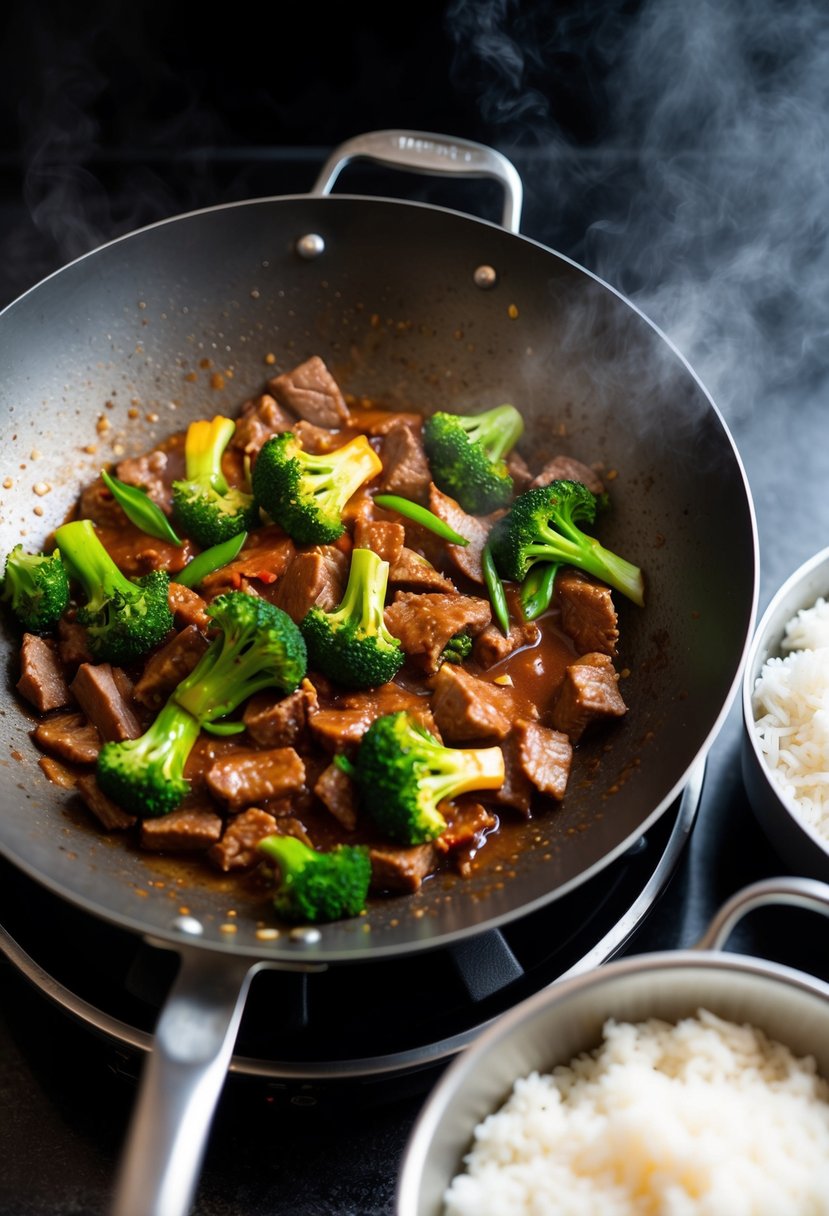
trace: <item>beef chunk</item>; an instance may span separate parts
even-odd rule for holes
[[[87,717],[97,728],[104,741],[118,741],[138,738],[143,732],[143,725],[133,709],[124,697],[114,677],[114,670],[109,663],[83,664],[79,667],[70,689]]]
[[[505,765],[505,778],[501,788],[487,792],[487,798],[489,802],[509,807],[529,818],[534,787],[527,776],[521,763],[517,741],[514,734],[510,734],[500,743]]]
[[[310,723],[311,733],[317,741],[330,752],[341,751],[358,743],[369,726],[378,716],[403,711],[410,713],[411,717],[437,736],[438,731],[430,710],[428,698],[407,691],[395,683],[388,683],[374,689],[350,693],[340,697],[336,707],[323,709],[314,715]]]
[[[369,853],[372,870],[371,885],[374,890],[413,893],[419,889],[423,880],[435,868],[437,861],[437,850],[432,842],[407,848],[398,848],[393,846],[371,847]]]
[[[230,446],[251,456],[255,456],[269,437],[292,429],[296,420],[267,393],[245,403],[242,407]]]
[[[263,747],[280,748],[295,745],[304,734],[309,718],[319,707],[315,688],[308,679],[304,679],[298,689],[281,699],[276,699],[274,692],[264,691],[254,695],[247,704],[243,716],[243,720],[248,732],[256,743]]]
[[[381,487],[383,492],[396,494],[422,504],[427,504],[431,473],[419,434],[411,427],[401,422],[389,429],[383,438],[380,454],[383,465]]]
[[[331,545],[320,545],[296,553],[278,583],[272,601],[289,615],[298,624],[313,606],[317,605],[325,611],[332,611],[341,601],[345,583],[348,564],[348,558],[341,550]]]
[[[567,735],[534,722],[520,720],[515,723],[515,736],[520,764],[527,777],[539,791],[558,800],[564,797],[572,762],[573,748]]]
[[[513,480],[515,493],[520,494],[530,487],[533,480],[533,475],[522,455],[514,449],[505,459],[508,471]]]
[[[17,691],[42,713],[69,705],[72,699],[54,643],[35,634],[24,633],[20,655],[21,673],[16,685]]]
[[[233,812],[254,804],[261,804],[267,800],[303,790],[305,780],[305,767],[303,761],[292,747],[267,750],[237,751],[217,760],[206,773],[207,788]]]
[[[223,872],[250,868],[262,860],[262,855],[257,849],[257,844],[267,836],[276,833],[278,829],[277,821],[273,816],[258,808],[250,808],[231,820],[219,841],[210,848],[208,854],[209,859]]]
[[[464,575],[472,581],[483,584],[484,580],[481,564],[481,557],[492,523],[482,518],[467,514],[454,499],[440,491],[432,482],[429,489],[429,509],[460,535],[466,538],[470,543],[466,546],[446,544],[446,553],[456,568]]]
[[[352,780],[336,764],[331,763],[323,770],[314,787],[315,794],[339,823],[346,831],[353,831],[357,824],[356,791]]]
[[[481,679],[450,663],[443,663],[433,683],[432,711],[444,739],[449,743],[465,743],[480,740],[505,738],[510,732],[512,720],[515,716],[515,702],[510,689]]]
[[[58,622],[57,630],[58,638],[58,651],[61,661],[68,667],[77,667],[80,663],[93,661],[93,657],[89,648],[87,631],[85,627],[73,620],[62,617]]]
[[[140,845],[147,850],[167,852],[205,851],[218,842],[222,833],[222,819],[211,807],[198,805],[184,806],[160,817],[141,820]]]
[[[475,597],[434,593],[419,594],[407,592],[397,592],[393,603],[385,610],[385,621],[390,632],[400,640],[403,650],[427,672],[435,672],[440,664],[440,655],[451,638],[462,632],[475,636],[491,622],[491,610],[488,601]]]
[[[284,574],[289,567],[295,555],[295,548],[291,539],[275,524],[253,530],[237,558],[203,579],[201,585],[204,596],[209,600],[229,591],[245,587],[245,580],[259,580],[268,587]]]
[[[389,581],[391,585],[397,585],[429,591],[443,591],[453,593],[457,590],[451,579],[440,572],[425,558],[413,550],[404,546],[390,570]]]
[[[540,640],[541,630],[535,622],[521,622],[510,625],[509,633],[505,636],[499,627],[492,624],[482,631],[475,640],[472,653],[475,660],[484,668],[491,667],[523,647],[535,645]]]
[[[569,568],[559,572],[556,578],[555,595],[561,614],[561,628],[574,642],[579,653],[600,652],[610,656],[615,655],[619,636],[618,620],[610,588],[583,575],[577,571]]]
[[[268,387],[278,403],[309,422],[322,427],[337,428],[346,424],[349,416],[347,407],[337,384],[320,356],[313,356],[290,371],[268,381]]]
[[[133,695],[138,702],[150,709],[159,709],[176,686],[191,673],[209,645],[208,641],[195,625],[191,624],[179,632],[164,646],[150,657],[141,676],[135,686]]]
[[[176,627],[180,629],[191,625],[203,630],[209,626],[209,619],[206,614],[206,601],[195,591],[171,580],[168,590],[168,603],[173,616]]]
[[[136,822],[136,817],[124,811],[100,789],[93,774],[84,774],[77,779],[76,788],[89,809],[106,831],[117,830],[125,830],[133,826]]]
[[[438,851],[450,854],[453,866],[460,875],[466,878],[471,873],[473,857],[485,842],[486,834],[498,826],[498,817],[479,802],[462,799],[455,803],[443,804],[441,808],[447,820],[447,828],[435,842]]]
[[[155,450],[141,456],[122,460],[116,465],[116,475],[121,481],[145,489],[149,498],[167,512],[171,507],[171,479],[168,469],[168,454],[161,450]]]
[[[331,430],[301,419],[292,429],[302,448],[305,452],[313,454],[321,454],[329,452],[343,445],[345,441],[340,432]]]
[[[96,761],[102,742],[97,728],[88,722],[81,713],[68,713],[51,717],[40,723],[35,729],[32,736],[37,745],[52,754],[72,763],[83,764],[91,764]]]
[[[566,668],[565,675],[552,711],[552,725],[569,736],[572,742],[576,743],[591,723],[625,715],[627,708],[618,688],[619,677],[615,670],[611,659],[605,654],[596,652],[584,655]]]
[[[604,483],[597,473],[590,467],[575,459],[564,455],[559,455],[547,463],[538,475],[533,479],[530,489],[548,485],[555,480],[567,480],[581,482],[596,495],[604,492]]]
[[[369,548],[392,566],[399,559],[405,545],[405,529],[403,525],[396,522],[377,520],[361,520],[355,524],[353,539],[354,548]]]
[[[45,755],[38,760],[38,766],[48,780],[53,784],[65,789],[73,789],[76,783],[76,774],[63,763],[51,756]]]

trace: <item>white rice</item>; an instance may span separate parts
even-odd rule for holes
[[[774,781],[780,788],[794,813],[824,839],[829,840],[829,604],[821,597],[812,607],[800,610],[787,625],[781,647],[784,657],[772,657],[765,662],[753,689],[753,709],[759,745]]]
[[[603,1045],[544,1076],[536,1072],[517,1081],[505,1106],[478,1125],[464,1172],[454,1178],[445,1196],[445,1216],[825,1216],[829,1211],[829,1086],[817,1076],[813,1058],[800,1059],[750,1026],[737,1026],[702,1010],[675,1025],[653,1019],[637,1024],[606,1022]]]

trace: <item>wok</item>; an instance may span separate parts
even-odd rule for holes
[[[418,896],[385,901],[360,920],[262,942],[255,933],[264,911],[221,883],[194,882],[185,890],[189,916],[180,917],[165,885],[148,884],[157,863],[94,830],[66,793],[45,780],[28,733],[33,723],[11,693],[0,723],[2,741],[0,847],[11,861],[62,897],[179,953],[183,964],[158,1026],[115,1201],[118,1214],[186,1210],[251,975],[262,966],[310,969],[433,949],[507,922],[564,895],[615,860],[671,805],[724,719],[738,679],[756,608],[757,537],[749,486],[727,426],[691,368],[657,328],[614,289],[565,257],[518,234],[522,185],[511,163],[482,145],[409,132],[379,132],[350,141],[332,155],[311,194],[253,200],[183,215],[125,236],[72,263],[25,294],[0,316],[0,404],[6,423],[0,547],[39,546],[104,462],[140,451],[209,410],[228,413],[263,387],[268,352],[283,369],[315,353],[322,356],[344,388],[398,408],[477,410],[512,401],[528,421],[523,445],[534,461],[562,451],[611,470],[612,508],[601,521],[603,543],[644,567],[648,605],[619,607],[627,716],[622,725],[581,746],[565,803],[528,827],[511,877],[496,886],[487,875],[427,884]],[[328,193],[343,166],[360,157],[424,172],[496,177],[505,191],[504,227],[432,205]],[[11,630],[3,638],[9,680],[15,680],[18,638]],[[232,903],[236,933],[223,930]]]

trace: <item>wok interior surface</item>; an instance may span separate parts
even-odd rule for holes
[[[0,316],[1,406],[5,422],[0,548],[38,547],[71,507],[80,487],[108,461],[139,452],[198,417],[235,412],[274,371],[292,366],[314,353],[323,357],[343,389],[394,407],[475,411],[510,401],[522,412],[528,427],[520,446],[534,464],[560,451],[610,470],[611,508],[596,527],[603,544],[644,567],[646,608],[618,601],[621,641],[617,663],[629,712],[621,724],[580,745],[565,802],[528,824],[510,872],[494,875],[483,865],[471,879],[437,877],[414,896],[373,902],[367,917],[323,927],[319,944],[259,943],[254,928],[269,913],[224,879],[181,885],[180,871],[98,832],[68,792],[47,782],[28,734],[34,721],[16,695],[18,633],[3,632],[8,689],[0,724],[2,744],[0,842],[8,857],[42,882],[100,915],[139,931],[176,939],[172,924],[182,899],[204,926],[204,945],[269,958],[354,959],[434,946],[525,913],[579,884],[617,857],[672,803],[694,759],[717,732],[739,674],[756,604],[756,540],[752,504],[739,458],[718,412],[683,360],[649,322],[612,290],[560,255],[490,224],[434,207],[363,198],[302,196],[255,201],[179,217],[107,245],[35,287]],[[326,251],[314,261],[297,256],[296,241],[310,232],[322,236]],[[482,264],[496,269],[496,286],[482,291],[472,277]],[[230,907],[238,913],[232,944],[220,930]]]

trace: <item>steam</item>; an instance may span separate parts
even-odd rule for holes
[[[446,19],[457,37],[456,78],[479,90],[479,106],[501,148],[538,148],[527,183],[530,206],[545,196],[564,220],[563,191],[590,201],[592,216],[567,251],[634,300],[685,354],[728,417],[745,418],[762,398],[795,379],[822,378],[829,369],[829,17],[825,5],[814,0],[696,0],[645,0],[634,13],[623,3],[586,3],[563,14],[542,0],[520,9],[502,0],[484,6],[455,0]],[[587,103],[579,120],[582,147],[576,152],[561,115],[574,75]]]

